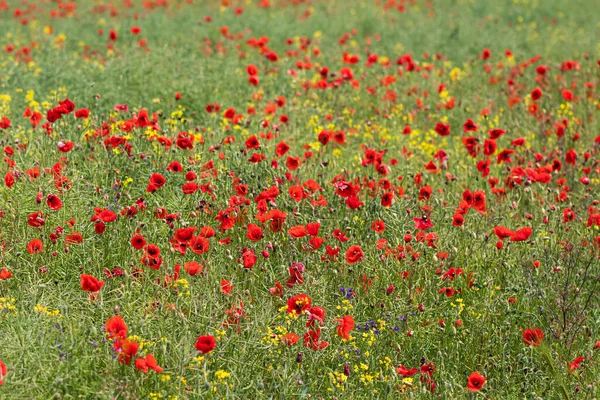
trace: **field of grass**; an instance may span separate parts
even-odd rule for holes
[[[0,246],[0,399],[319,399],[390,398],[591,399],[600,397],[600,33],[599,0],[218,0],[0,0]]]

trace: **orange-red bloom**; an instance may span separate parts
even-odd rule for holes
[[[474,372],[469,375],[468,380],[467,387],[469,391],[474,392],[481,390],[484,385],[486,381],[486,378],[477,372]]]
[[[299,340],[299,336],[294,333],[293,333],[289,332],[291,333],[285,333],[287,334],[281,336],[281,340],[285,345],[290,346],[294,345]]]
[[[342,318],[336,319],[339,324],[337,328],[337,334],[342,338],[348,340],[350,339],[350,332],[354,329],[355,325],[354,319],[351,315],[347,315]]]
[[[126,338],[127,334],[128,328],[121,316],[114,316],[109,318],[105,324],[105,329],[108,334],[108,338]]]
[[[215,338],[211,335],[206,335],[202,336],[199,336],[195,344],[195,348],[203,354],[205,354],[209,353],[214,350],[216,346],[216,342]]]
[[[354,264],[364,259],[364,254],[360,246],[356,245],[352,245],[354,246],[350,246],[346,252],[346,260],[348,264]]]
[[[7,375],[7,368],[5,364],[0,359],[0,386],[4,385],[3,384],[4,377]]]
[[[85,274],[80,275],[80,280],[81,288],[85,291],[87,291],[93,293],[97,292],[103,287],[104,283],[104,281],[100,281],[96,278],[93,276]]]
[[[287,312],[290,313],[300,314],[307,310],[311,309],[312,302],[311,298],[305,294],[298,294],[288,300],[287,305]]]
[[[526,345],[530,345],[536,347],[540,345],[543,342],[544,336],[543,332],[538,328],[534,329],[526,329],[523,333],[523,341]]]

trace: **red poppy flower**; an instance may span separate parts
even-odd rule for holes
[[[4,377],[7,375],[7,368],[5,364],[5,363],[0,360],[0,386],[2,386]]]
[[[136,355],[139,348],[139,343],[134,341],[123,338],[119,338],[114,346],[121,350],[116,350],[119,354],[119,362],[128,365],[130,365],[132,358]]]
[[[151,175],[147,188],[147,192],[152,193],[163,186],[166,182],[166,180],[162,174],[159,173],[155,173]]]
[[[249,64],[246,69],[248,75],[253,76],[257,75],[258,73],[258,69],[255,65],[251,64]]]
[[[308,235],[308,231],[304,225],[296,225],[298,226],[291,227],[288,231],[288,233],[291,237],[296,238],[300,238],[304,237]]]
[[[468,390],[472,392],[476,392],[480,390],[484,385],[486,381],[486,378],[477,372],[474,372],[469,375],[468,380],[467,386]]]
[[[347,263],[351,265],[363,260],[364,258],[364,254],[360,246],[356,245],[352,245],[354,246],[350,246],[346,252],[346,259]]]
[[[177,161],[172,161],[166,168],[166,170],[171,172],[178,173],[182,172],[183,168],[182,164],[181,163]]]
[[[528,239],[531,236],[532,232],[532,228],[527,227],[517,230],[511,238],[511,242],[524,241]]]
[[[205,226],[201,228],[198,235],[199,236],[209,239],[214,236],[215,236],[215,230],[210,226]],[[197,228],[193,227],[194,230]]]
[[[53,194],[49,194],[46,199],[46,205],[53,210],[57,211],[61,209],[63,205],[62,201],[57,195]]]
[[[38,253],[43,251],[43,243],[41,239],[37,238],[32,240],[28,243],[27,247],[27,251],[31,254],[33,254]]]
[[[145,359],[146,365],[151,369],[158,373],[159,373],[163,372],[163,368],[159,366],[155,358],[152,354],[147,354],[147,355]]]
[[[281,336],[281,341],[282,341],[284,345],[291,346],[297,343],[299,339],[299,336],[294,333],[290,333],[287,333]]]
[[[253,135],[247,139],[245,143],[247,149],[255,149],[260,148],[260,143],[258,139],[255,135]]]
[[[149,244],[146,248],[146,254],[149,258],[156,259],[160,258],[160,249],[157,245],[153,244]]]
[[[256,263],[258,259],[258,258],[254,252],[254,250],[245,248],[242,253],[242,259],[244,268],[249,269],[253,268],[253,267]]]
[[[535,88],[531,93],[531,98],[535,101],[539,100],[542,96],[542,90],[539,88]]]
[[[577,153],[572,149],[571,149],[566,153],[565,158],[565,162],[570,165],[575,166],[577,158]]]
[[[425,186],[421,188],[420,187],[418,199],[421,200],[428,200],[430,197],[433,191],[431,187],[429,186]]]
[[[254,163],[258,163],[265,160],[266,158],[266,156],[262,154],[258,153],[254,153],[248,160],[249,162]]]
[[[390,191],[391,192],[387,192],[382,195],[381,204],[384,207],[389,207],[392,205],[394,198],[394,193]]]
[[[105,325],[105,329],[108,334],[109,339],[116,338],[126,338],[128,329],[126,325],[121,316],[113,316],[106,321]]]
[[[210,247],[210,245],[209,240],[204,237],[200,236],[195,236],[191,239],[190,244],[190,250],[196,254],[202,254],[208,251]]]
[[[426,230],[434,227],[433,223],[431,221],[427,216],[424,216],[420,218],[413,218],[414,224],[415,222],[415,229],[420,230]]]
[[[396,372],[400,375],[404,376],[405,377],[409,377],[413,375],[418,372],[418,369],[416,368],[408,369],[403,365],[398,366],[400,367],[396,367]]]
[[[292,186],[288,189],[288,193],[290,197],[290,198],[297,202],[300,202],[307,197],[307,195],[304,190],[305,189],[300,186]]]
[[[107,209],[103,209],[100,213],[96,215],[97,219],[98,219],[106,223],[108,223],[112,222],[116,220],[117,216],[113,211]]]
[[[145,238],[141,235],[135,235],[131,240],[130,242],[132,246],[133,247],[137,250],[139,250],[143,248],[146,244],[146,242]]]
[[[580,365],[585,359],[585,357],[581,356],[577,356],[572,362],[568,363],[568,366],[571,371],[573,371],[580,368],[581,367]]]
[[[312,237],[318,236],[321,224],[319,223],[321,222],[314,222],[312,223],[307,223],[306,226],[307,231],[309,235],[314,236]]]
[[[354,329],[355,325],[354,319],[351,315],[347,315],[342,318],[337,319],[334,321],[338,322],[337,332],[338,336],[349,341],[350,337],[350,332]]]
[[[89,115],[90,111],[88,109],[84,108],[75,111],[75,117],[81,119],[85,119],[89,117]]]
[[[260,227],[254,224],[248,224],[246,235],[247,238],[252,241],[257,241],[261,240],[264,236],[264,233]]]
[[[432,377],[436,369],[436,367],[433,362],[430,362],[426,364],[421,366],[420,369],[421,374],[426,375]]]
[[[325,310],[325,309],[319,306],[314,306],[310,308],[308,315],[308,320],[306,326],[308,327],[312,327],[314,326],[314,322],[317,321],[321,323],[322,324],[324,320],[326,311]]]
[[[194,182],[188,182],[184,184],[183,184],[181,188],[183,193],[187,195],[190,194],[195,193],[199,188],[198,184],[197,184]]]
[[[7,117],[3,117],[1,118],[0,119],[0,129],[8,129],[11,125],[11,120]]]
[[[381,234],[382,233],[385,231],[385,224],[383,220],[375,220],[371,225],[371,230]]]
[[[41,211],[37,211],[39,212],[35,212],[28,215],[27,222],[28,225],[34,227],[40,227],[44,225],[45,224],[45,220],[43,216]]]
[[[287,168],[292,171],[298,169],[302,163],[301,159],[298,157],[293,157],[289,156],[291,157],[287,157],[286,164]]]
[[[96,278],[93,276],[85,274],[80,275],[80,282],[82,290],[93,293],[97,292],[103,287],[104,283],[104,281],[100,281]]]
[[[189,227],[185,228],[180,228],[174,231],[174,237],[177,241],[181,243],[185,243],[189,242],[192,238],[194,234],[194,232],[199,228],[193,227]],[[204,237],[206,237],[203,235],[199,235]]]
[[[214,350],[216,346],[216,342],[215,338],[211,335],[206,335],[202,336],[199,336],[195,344],[195,349],[199,351],[203,354],[207,354]]]
[[[534,329],[526,329],[523,333],[523,341],[526,345],[530,345],[536,347],[540,345],[543,342],[544,336],[543,332],[538,328]]]
[[[190,261],[192,262],[185,262],[184,264],[184,268],[187,273],[192,276],[202,273],[203,268],[202,264],[195,261]]]
[[[459,227],[463,225],[465,221],[463,216],[462,215],[457,213],[453,216],[453,220],[452,224],[455,226]]]
[[[440,122],[438,122],[435,127],[435,131],[441,136],[448,136],[450,133],[450,125],[448,124],[444,124]]]
[[[220,286],[221,288],[221,292],[229,296],[234,287],[228,280],[222,279],[221,282]]]
[[[311,308],[312,300],[308,295],[304,294],[299,294],[287,300],[287,313],[294,313],[299,315]]]
[[[465,133],[466,132],[477,131],[478,129],[478,127],[472,119],[467,119],[466,123],[465,121],[463,128]]]
[[[64,113],[70,113],[74,111],[75,109],[75,104],[68,98],[64,100],[59,102],[60,107],[62,108]]]
[[[145,358],[137,358],[134,364],[134,365],[137,370],[141,370],[145,375],[148,372],[149,368],[147,365]]]
[[[284,142],[279,142],[281,143],[277,144],[275,151],[276,155],[280,157],[284,155],[288,152],[290,148],[288,144]]]
[[[503,226],[497,226],[494,228],[494,232],[496,235],[500,240],[504,240],[506,238],[511,237],[514,235],[514,231],[510,230],[510,229]]]
[[[10,279],[12,276],[13,275],[11,271],[7,270],[6,268],[2,268],[0,271],[0,280],[3,280]]]
[[[320,327],[315,330],[310,330],[304,334],[304,343],[305,347],[309,348],[316,351],[318,350],[322,350],[329,346],[329,343],[325,341],[320,341],[321,329]]]
[[[573,99],[573,93],[571,90],[565,89],[561,92],[561,94],[564,100],[568,101],[572,101]]]
[[[496,129],[492,129],[488,131],[490,138],[490,139],[495,140],[497,139],[506,133],[507,132],[503,129],[497,128]]]
[[[79,232],[73,232],[65,236],[65,242],[67,245],[71,245],[80,243],[83,241],[83,237],[81,233]]]

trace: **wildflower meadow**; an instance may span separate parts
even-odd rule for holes
[[[0,321],[0,399],[421,399],[594,399],[600,397],[600,49],[599,0],[0,0]]]

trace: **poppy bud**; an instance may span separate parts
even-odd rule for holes
[[[95,223],[94,228],[96,233],[99,234],[100,234],[104,233],[105,229],[105,225],[103,222],[99,221]]]
[[[299,363],[301,363],[303,358],[302,353],[298,353],[296,358],[296,362]]]
[[[344,375],[348,377],[349,375],[350,377],[350,369],[349,364],[345,364],[344,367]]]
[[[387,288],[386,293],[386,295],[389,295],[394,292],[395,288],[393,285],[391,285]]]

